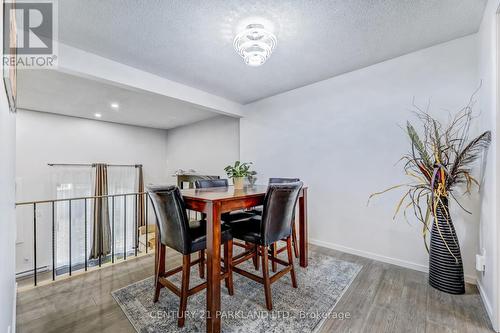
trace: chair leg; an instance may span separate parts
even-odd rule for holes
[[[160,293],[162,286],[159,280],[161,276],[165,275],[165,255],[166,249],[165,245],[162,244],[158,242],[157,245],[156,249],[157,253],[155,257],[156,257],[157,262],[155,263],[156,267],[155,282],[155,289],[153,301],[156,302],[158,301]]]
[[[252,259],[254,266],[255,269],[258,270],[258,264],[257,259],[259,258],[254,255],[252,258]],[[250,242],[245,242],[245,244],[247,247],[248,249],[251,245],[252,246],[254,245],[249,243]]]
[[[191,259],[189,254],[183,256],[182,279],[179,312],[178,313],[178,326],[183,327],[185,322],[185,318],[187,305],[189,286]]]
[[[255,254],[253,258],[253,261],[255,269],[256,270],[258,271],[259,269],[259,257],[258,259],[259,253],[259,246],[257,245],[255,245]]]
[[[287,240],[287,248],[288,258],[288,262],[291,267],[291,271],[290,271],[292,283],[293,288],[297,288],[297,284],[296,277],[295,273],[294,266],[292,251],[292,246],[290,237],[288,237]]]
[[[199,267],[199,275],[201,279],[204,279],[205,273],[204,275],[205,269],[205,250],[200,250],[199,253],[199,257],[200,261],[198,265]]]
[[[299,251],[297,239],[297,235],[296,231],[295,220],[292,225],[292,237],[294,253],[296,258],[299,258]]]
[[[277,256],[277,243],[273,243],[272,245],[271,243],[271,252],[272,258],[276,258]],[[273,260],[275,259],[271,259],[272,268],[272,272],[276,272],[277,268],[277,263]]]
[[[233,240],[231,239],[224,244],[224,268],[228,275],[225,279],[225,283],[226,287],[228,290],[229,295],[234,295],[233,281],[232,268],[233,244]]]
[[[268,256],[268,250],[267,246],[263,246],[261,247],[262,253],[262,261],[263,281],[265,294],[266,304],[267,309],[270,311],[272,310],[272,300],[271,285],[269,273]]]

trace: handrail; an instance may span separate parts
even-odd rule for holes
[[[46,165],[51,166],[83,166],[94,167],[98,164],[96,163],[49,163]],[[109,167],[136,167],[134,168],[142,167],[142,164],[108,164],[104,163]]]
[[[112,197],[122,196],[139,195],[144,195],[148,193],[146,192],[129,192],[131,193],[114,194],[106,195],[94,196],[78,197],[70,198],[58,199],[44,200],[34,201],[18,202],[14,205],[18,206],[25,205],[39,204],[57,202],[76,200],[93,199]]]
[[[134,216],[133,221],[134,235],[133,246],[134,254],[137,258],[139,246],[139,216],[138,205],[141,200],[144,204],[144,210],[143,212],[145,220],[145,253],[148,254],[148,202],[149,203],[147,191],[143,192],[135,192],[116,194],[111,194],[94,196],[78,197],[59,199],[18,202],[15,206],[27,206],[32,205],[33,213],[33,284],[37,287],[37,272],[38,268],[37,263],[37,210],[41,204],[50,204],[52,212],[51,216],[52,242],[52,280],[56,281],[56,262],[55,253],[56,249],[55,230],[56,219],[55,212],[55,202],[69,202],[68,208],[69,228],[69,261],[68,272],[71,277],[73,268],[72,261],[72,233],[71,229],[72,221],[72,206],[73,202],[83,200],[85,205],[84,216],[84,230],[85,234],[84,238],[85,252],[84,268],[86,272],[88,268],[87,248],[88,250],[87,237],[87,222],[88,224],[87,204],[88,200],[93,200],[94,202],[98,199],[111,198],[111,215],[110,222],[112,242],[111,247],[110,261],[114,264],[116,255],[115,246],[115,222],[120,222],[115,220],[115,207],[119,207],[115,203],[115,197],[123,197],[123,238],[123,251],[122,256],[123,260],[127,260],[127,248],[126,244],[127,240],[127,197],[131,196],[135,196],[134,205]],[[103,256],[105,260],[110,255],[102,253],[102,244],[103,236],[100,237],[98,264],[101,267]]]

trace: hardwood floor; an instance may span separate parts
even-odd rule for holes
[[[310,248],[336,257],[340,259],[362,264],[363,268],[335,308],[335,313],[350,316],[342,320],[331,317],[325,323],[321,332],[477,332],[492,332],[487,316],[476,287],[468,284],[466,295],[454,296],[438,292],[427,285],[426,274],[392,265],[311,245]],[[49,285],[18,293],[17,314],[17,332],[113,332],[126,333],[135,331],[110,294],[113,291],[154,274],[153,256],[147,256],[122,263]],[[173,251],[167,251],[167,269],[178,265],[182,257],[176,254],[172,255]]]

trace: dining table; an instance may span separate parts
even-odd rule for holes
[[[221,261],[221,214],[242,209],[247,209],[263,205],[267,186],[254,185],[235,190],[234,186],[225,187],[194,189],[185,189],[181,191],[187,209],[206,214],[207,237],[206,262],[207,267],[206,316],[206,332],[217,333],[221,331],[221,292],[220,283]],[[303,187],[299,194],[298,205],[299,239],[299,259],[301,267],[307,267],[308,261],[307,191],[307,187]]]

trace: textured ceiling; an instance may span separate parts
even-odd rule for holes
[[[96,119],[93,114],[102,113],[100,120],[147,127],[167,129],[210,118],[216,115],[213,111],[205,110],[200,107],[181,101],[148,92],[127,89],[109,84],[67,74],[52,70],[19,70],[18,75],[18,108],[47,112],[91,119]],[[109,105],[114,102],[119,103],[119,110],[115,111]]]
[[[487,0],[332,0],[296,1],[206,0],[202,1],[186,0],[165,1],[155,0],[142,1],[132,0],[59,0],[59,39],[67,44],[167,78],[244,104],[414,51],[476,32]],[[238,29],[249,17],[257,17],[270,23],[278,39],[277,49],[265,65],[257,68],[247,67],[232,48],[232,40]]]

